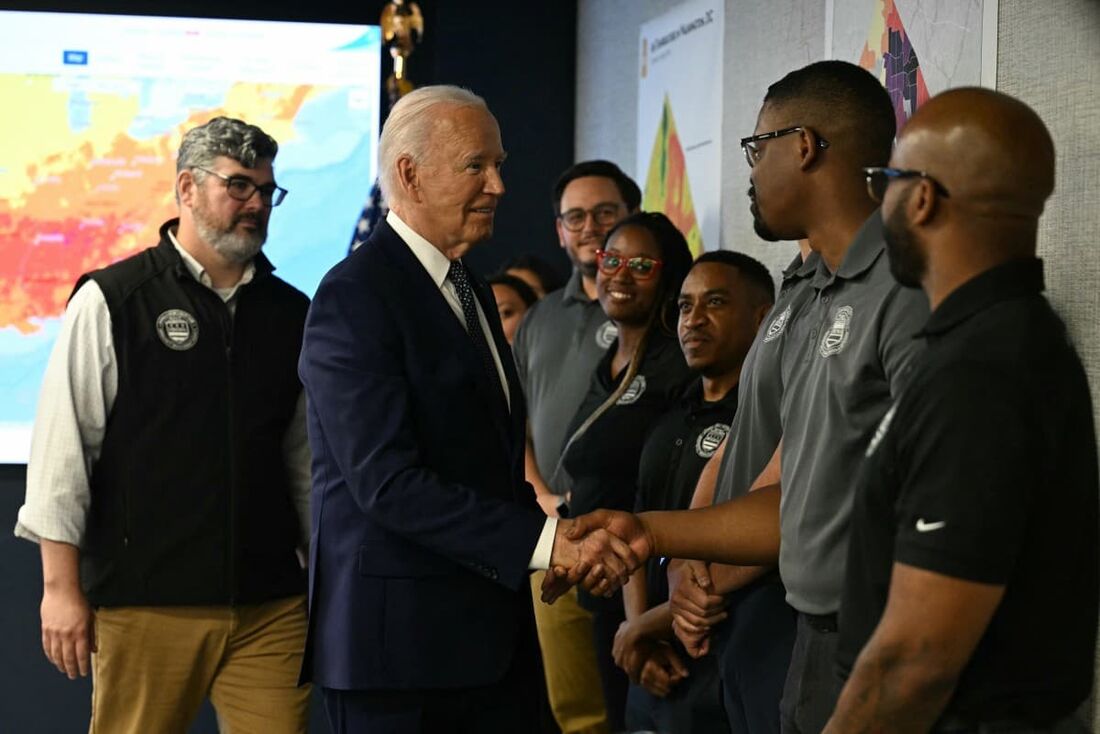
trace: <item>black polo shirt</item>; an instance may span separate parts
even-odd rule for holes
[[[993,268],[955,290],[933,313],[921,334],[928,346],[913,369],[913,381],[886,414],[868,446],[857,487],[841,620],[839,663],[845,676],[882,617],[894,562],[965,580],[1006,587],[1004,597],[960,678],[946,714],[972,722],[1012,719],[1042,725],[1070,713],[1090,694],[1098,612],[1098,494],[1097,457],[1090,394],[1084,371],[1063,324],[1043,296],[1042,262],[1030,259]]]
[[[631,511],[635,503],[639,462],[645,440],[658,419],[674,406],[686,387],[696,376],[688,369],[676,338],[654,330],[632,383],[614,405],[605,411],[565,452],[562,463],[571,481],[570,512],[575,516],[601,508]],[[566,441],[615,390],[626,371],[613,378],[610,373],[610,364],[618,346],[614,343],[597,366],[588,392],[569,428]]]
[[[701,471],[729,432],[737,406],[738,389],[735,385],[721,400],[709,402],[704,399],[701,377],[687,389],[680,401],[659,420],[650,433],[642,451],[638,472],[635,511],[676,510],[689,508]],[[647,561],[647,609],[669,600],[667,576],[655,558]]]

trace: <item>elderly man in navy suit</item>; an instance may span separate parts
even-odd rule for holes
[[[500,169],[505,157],[498,125],[480,96],[454,86],[420,88],[400,100],[387,119],[380,142],[380,181],[392,211],[366,243],[328,273],[319,288],[308,317],[299,371],[308,397],[308,427],[314,456],[309,631],[303,677],[321,686],[334,732],[518,732],[535,730],[542,685],[528,583],[529,570],[555,566],[585,569],[599,593],[638,565],[632,549],[605,532],[578,542],[565,537],[570,521],[545,518],[524,475],[525,408],[516,373],[489,288],[465,268],[461,256],[492,233],[495,210],[504,190]]]

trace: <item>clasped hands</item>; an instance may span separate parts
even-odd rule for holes
[[[542,600],[550,604],[578,583],[592,595],[608,597],[614,594],[653,553],[653,542],[642,520],[637,516],[624,512],[599,510],[574,519],[559,520],[551,556],[550,565],[542,584]]]

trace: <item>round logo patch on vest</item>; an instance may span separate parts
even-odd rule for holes
[[[190,313],[180,309],[170,309],[160,314],[156,322],[156,330],[160,339],[168,348],[178,351],[188,350],[197,343],[199,328],[197,321]]]
[[[618,335],[617,327],[610,321],[606,321],[596,330],[595,337],[595,341],[600,348],[606,350],[614,341]]]
[[[833,324],[823,335],[820,345],[820,354],[824,357],[829,357],[840,353],[845,347],[849,339],[850,331],[850,324],[853,314],[852,306],[843,306],[836,311]]]
[[[769,324],[763,341],[768,342],[772,341],[780,336],[784,331],[791,314],[791,306],[788,304],[786,308]]]
[[[716,423],[703,431],[697,439],[695,448],[697,454],[700,458],[707,459],[713,457],[718,447],[727,436],[730,430],[730,426],[726,424]]]
[[[639,374],[634,379],[630,385],[618,400],[617,405],[627,405],[632,404],[638,400],[644,393],[646,389],[646,380],[644,375]]]

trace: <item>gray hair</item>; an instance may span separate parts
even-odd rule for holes
[[[424,160],[431,147],[431,139],[436,117],[427,113],[432,106],[444,104],[460,107],[474,107],[489,111],[484,99],[467,89],[451,85],[433,85],[417,89],[403,96],[392,108],[382,130],[379,146],[379,182],[383,195],[388,200],[392,202],[400,190],[397,179],[396,161],[404,155],[419,163]]]
[[[249,168],[254,168],[258,160],[274,160],[278,150],[278,143],[260,128],[237,119],[218,116],[199,126],[188,130],[184,135],[179,149],[177,161],[177,174],[186,169],[211,167],[218,156],[228,157]],[[199,171],[195,177],[200,182],[206,175]]]

